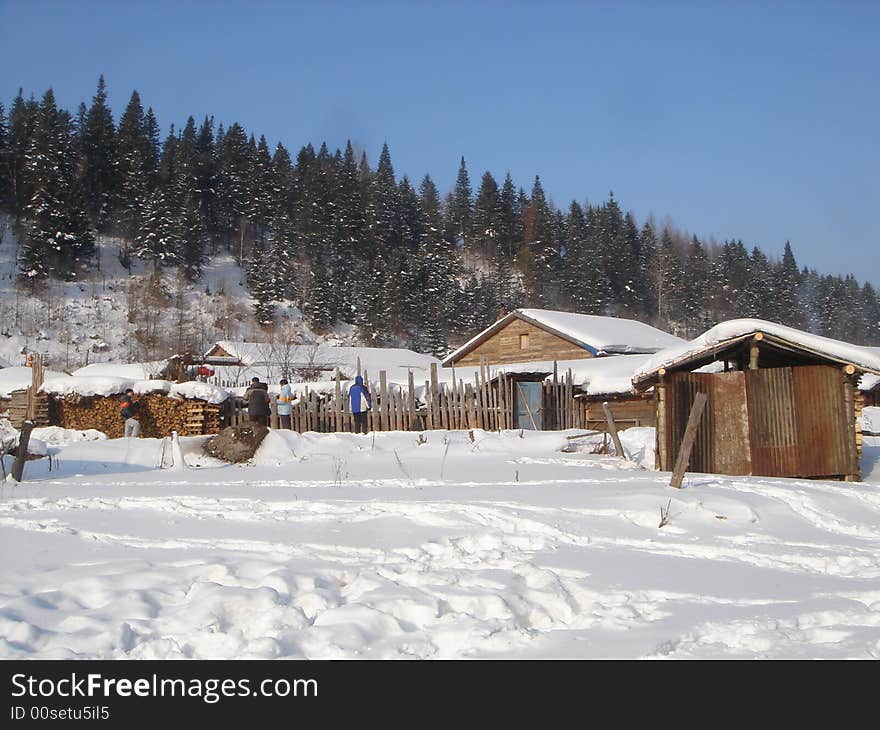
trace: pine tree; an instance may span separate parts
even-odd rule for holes
[[[671,232],[667,227],[662,232],[655,262],[653,278],[657,293],[658,321],[665,329],[671,329],[675,331],[682,318],[681,306],[682,300],[681,295],[682,291],[683,267],[680,253],[673,240]]]
[[[289,214],[285,210],[278,209],[270,223],[267,236],[269,256],[269,262],[272,268],[271,287],[271,298],[277,300],[295,300],[298,294],[296,270],[298,263],[296,240],[294,226]]]
[[[11,190],[8,173],[8,161],[11,156],[8,139],[8,126],[4,108],[2,102],[0,102],[0,208],[4,207],[10,202]]]
[[[450,226],[455,238],[455,243],[468,252],[468,235],[473,215],[473,207],[472,190],[464,157],[462,157],[456,181],[452,194],[448,211]]]
[[[213,129],[213,119],[206,116],[197,134],[195,169],[194,174],[196,203],[201,226],[207,241],[214,240],[219,233],[219,222],[217,184],[216,153]]]
[[[712,295],[712,268],[704,247],[697,237],[693,236],[684,264],[680,298],[683,329],[681,335],[688,338],[693,338],[711,326],[712,318],[710,310]]]
[[[525,240],[519,257],[524,277],[526,295],[530,303],[539,306],[547,306],[551,301],[558,277],[559,255],[554,214],[547,201],[539,177],[536,176],[529,205],[525,214]]]
[[[133,91],[128,104],[120,120],[117,139],[116,202],[118,219],[127,238],[133,239],[139,229],[144,207],[153,182],[156,167],[152,155],[150,134],[137,90]]]
[[[517,192],[509,172],[508,171],[501,189],[499,201],[499,215],[497,237],[497,245],[501,259],[505,261],[507,265],[512,267],[515,262],[515,257],[523,239],[523,225],[522,216],[523,212]]]
[[[880,298],[870,282],[865,282],[861,292],[865,323],[865,332],[862,340],[864,344],[874,346],[880,346]]]
[[[19,264],[22,275],[33,281],[51,275],[68,279],[75,277],[78,265],[93,253],[94,238],[89,231],[81,193],[75,179],[69,114],[57,110],[53,93],[50,88],[44,96],[40,106],[27,154],[24,175],[33,193],[26,210],[29,222]]]
[[[217,191],[220,214],[219,226],[225,234],[237,234],[235,250],[241,259],[243,253],[251,166],[251,159],[247,136],[243,128],[237,123],[233,123],[225,133],[218,145]]]
[[[81,156],[81,183],[89,216],[99,229],[103,229],[107,222],[113,205],[112,197],[116,184],[116,158],[117,138],[112,114],[107,104],[106,89],[103,74],[99,79],[97,90],[81,129],[81,142],[79,152]]]
[[[654,228],[651,222],[646,221],[639,234],[640,243],[639,258],[636,264],[638,268],[638,284],[637,292],[638,310],[646,321],[651,322],[656,321],[658,305],[657,299],[658,291],[656,284],[656,272],[658,251]]]
[[[597,314],[603,311],[606,303],[604,294],[607,290],[607,284],[604,279],[604,272],[597,258],[593,243],[594,239],[589,236],[587,218],[582,207],[576,202],[572,202],[565,223],[565,255],[562,273],[562,286],[567,303],[574,310],[582,313]]]
[[[8,136],[8,156],[4,161],[6,169],[7,179],[14,211],[17,216],[23,215],[33,192],[26,175],[27,155],[36,126],[39,113],[39,105],[32,96],[28,101],[24,101],[21,88],[10,110]]]
[[[199,209],[195,189],[186,194],[182,205],[176,217],[177,235],[177,244],[179,248],[179,260],[183,267],[185,277],[190,281],[194,281],[199,278],[206,257],[205,250],[205,239],[206,235]]]
[[[501,214],[501,203],[498,185],[491,173],[487,171],[483,175],[480,188],[474,205],[469,237],[471,249],[478,259],[485,262],[495,261],[496,256],[496,243],[499,233]]]
[[[361,180],[361,173],[356,162],[352,145],[348,141],[336,181],[334,196],[336,203],[337,228],[335,236],[338,254],[343,263],[337,274],[340,291],[340,317],[346,321],[353,321],[358,297],[359,283],[366,278],[369,258],[366,236],[367,226],[365,205]]]
[[[265,136],[261,135],[251,162],[251,166],[249,178],[249,194],[246,206],[246,216],[255,225],[259,235],[264,236],[275,207],[275,189],[274,172],[268,147]]]
[[[250,261],[247,265],[247,281],[249,291],[254,300],[254,309],[255,317],[259,325],[263,327],[269,327],[274,324],[275,314],[275,288],[273,280],[273,263],[270,258],[270,251],[258,243],[253,249]]]
[[[375,173],[371,177],[367,211],[371,250],[368,256],[371,271],[376,269],[375,260],[380,257],[390,260],[396,253],[399,245],[398,206],[398,189],[387,143],[383,147]]]
[[[806,319],[801,302],[800,292],[801,284],[801,274],[799,270],[789,241],[786,241],[783,257],[776,270],[775,278],[776,284],[776,305],[774,319],[780,323],[803,330],[806,326]]]
[[[330,251],[324,251],[317,254],[308,272],[308,284],[303,300],[302,312],[311,328],[318,331],[324,331],[336,321],[338,306],[337,290],[334,283],[333,267],[331,259],[332,255]]]
[[[180,263],[181,242],[179,226],[176,219],[176,208],[170,200],[164,187],[159,187],[149,195],[142,209],[140,226],[135,239],[134,252],[139,258],[153,262],[155,267]]]

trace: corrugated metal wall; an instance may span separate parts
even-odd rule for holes
[[[853,417],[845,399],[844,376],[839,369],[827,366],[800,366],[713,374],[701,373],[672,373],[667,378],[666,434],[667,464],[674,463],[696,392],[706,393],[708,401],[691,456],[688,471],[720,474],[798,477],[841,476],[853,473],[853,444],[848,426]]]

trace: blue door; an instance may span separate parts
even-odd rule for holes
[[[540,382],[534,382],[516,381],[514,386],[516,407],[516,424],[517,428],[533,430],[542,430],[542,388]]]

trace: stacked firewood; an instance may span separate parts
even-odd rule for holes
[[[64,428],[81,430],[92,428],[105,432],[109,438],[123,437],[124,423],[120,414],[121,402],[119,396],[91,396],[68,395],[52,397],[50,407],[51,422]],[[173,430],[185,435],[189,412],[188,405],[191,401],[171,398],[162,393],[151,393],[135,396],[139,406],[137,417],[141,425],[141,435],[145,437],[162,437],[170,435]]]

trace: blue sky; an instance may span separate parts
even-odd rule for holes
[[[307,141],[341,147],[349,137],[374,163],[387,140],[396,172],[417,182],[429,172],[443,192],[451,188],[463,155],[475,190],[485,169],[502,181],[507,170],[527,192],[538,174],[549,197],[563,209],[573,200],[601,202],[610,190],[641,224],[649,214],[706,239],[739,238],[776,256],[789,238],[799,263],[830,273],[849,273],[880,286],[880,141],[880,43],[880,2],[626,2],[478,2],[127,2],[0,0],[0,21],[5,45],[0,73],[0,98],[7,107],[19,88],[38,97],[51,85],[60,104],[72,110],[93,97],[98,76],[103,72],[117,121],[134,87],[164,126],[212,113],[218,123],[235,121],[294,152]]]

